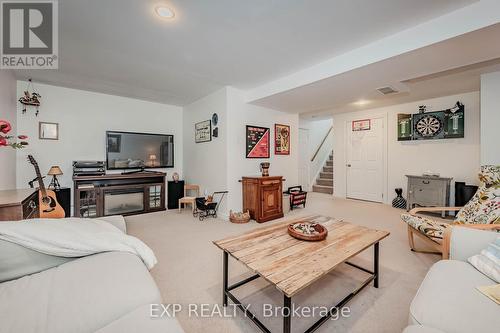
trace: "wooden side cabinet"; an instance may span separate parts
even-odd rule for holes
[[[14,221],[26,219],[37,218],[39,217],[39,205],[38,190],[34,189],[22,189],[20,190],[4,190],[0,191],[0,221]]]
[[[243,177],[241,181],[242,182],[243,202],[243,212],[249,211],[251,218],[260,223],[283,217],[283,207],[282,200],[283,196],[282,185],[283,178],[280,176],[270,176],[266,177]]]
[[[449,206],[450,189],[450,185],[452,178],[406,175],[408,179],[408,184],[407,191],[408,195],[407,199],[408,211],[416,206],[429,207],[444,207]],[[447,214],[443,210],[442,215],[443,219]]]

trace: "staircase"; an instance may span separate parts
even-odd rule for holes
[[[313,185],[313,192],[324,193],[329,194],[333,194],[333,151],[329,156],[328,160],[326,161],[322,171],[320,172],[315,185]]]

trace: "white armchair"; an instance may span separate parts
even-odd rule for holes
[[[477,290],[477,287],[493,285],[496,283],[469,264],[466,259],[478,253],[497,238],[500,234],[494,231],[480,230],[462,226],[453,226],[449,231],[449,246],[450,260],[441,260],[432,266],[423,281],[411,304],[409,314],[409,325],[403,333],[467,333],[472,332],[497,333],[500,326],[500,319],[498,305]]]
[[[500,234],[496,232],[490,231],[473,229],[465,227],[455,226],[450,234],[449,249],[449,259],[454,260],[467,261],[468,258],[478,253],[487,247],[489,243],[493,243]]]

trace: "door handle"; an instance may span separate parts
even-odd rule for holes
[[[351,167],[351,164],[346,164],[347,167]]]

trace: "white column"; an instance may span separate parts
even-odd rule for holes
[[[484,74],[481,77],[481,125],[480,129],[481,133],[481,165],[490,164],[500,165],[500,72],[496,72],[492,73]]]

